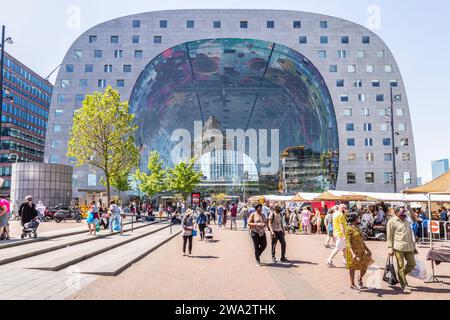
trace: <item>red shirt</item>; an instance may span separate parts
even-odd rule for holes
[[[231,216],[233,217],[237,217],[237,207],[235,206],[234,205],[231,209]]]

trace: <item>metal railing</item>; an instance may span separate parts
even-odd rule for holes
[[[431,222],[427,220],[427,223],[425,224],[422,222],[420,229],[421,233],[418,240],[417,244],[422,245],[426,245],[430,244],[431,240],[434,242],[450,242],[450,221],[431,221]]]

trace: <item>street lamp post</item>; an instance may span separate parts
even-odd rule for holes
[[[394,104],[395,102],[393,94],[393,89],[394,88],[390,87],[390,100],[389,115],[387,115],[387,120],[388,118],[387,124],[390,126],[391,130],[391,136],[392,142],[391,140],[392,148],[392,155],[393,171],[393,175],[394,193],[398,193],[397,182],[397,171],[396,160],[397,150],[395,142],[395,137],[399,133],[395,132],[394,121]]]

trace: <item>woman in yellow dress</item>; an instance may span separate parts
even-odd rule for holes
[[[372,262],[372,253],[365,243],[361,232],[357,226],[360,222],[359,214],[353,213],[347,217],[348,227],[345,233],[347,244],[347,268],[349,271],[351,285],[350,290],[357,292],[361,292],[361,290],[368,289],[363,284],[363,278]],[[358,284],[358,288],[355,284],[355,271],[359,269],[360,273]]]

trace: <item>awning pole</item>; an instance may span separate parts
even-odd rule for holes
[[[432,216],[431,199],[431,193],[428,193],[428,199],[429,217],[429,221],[428,225],[430,237],[430,246],[432,250],[433,248],[433,239],[432,234],[433,236],[432,227]]]

